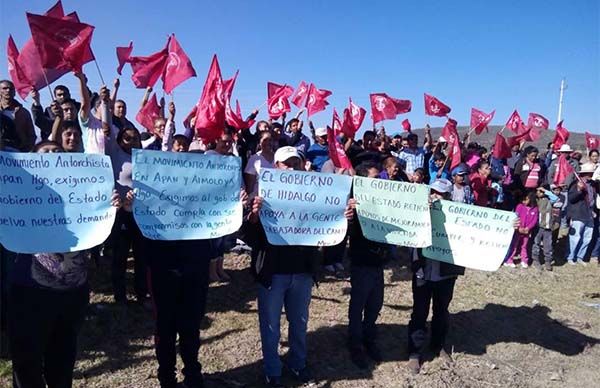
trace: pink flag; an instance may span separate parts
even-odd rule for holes
[[[201,97],[197,104],[195,125],[198,135],[207,143],[213,142],[219,138],[224,131],[225,123],[225,107],[224,100],[226,92],[224,87],[219,64],[216,55],[214,55],[211,64],[203,90]]]
[[[555,135],[553,141],[553,150],[557,151],[562,145],[567,144],[568,139],[570,134],[567,128],[563,127],[563,121],[561,120],[557,125]]]
[[[498,159],[507,159],[512,157],[512,153],[511,149],[503,136],[499,132],[496,135],[495,141],[492,152],[492,156]]]
[[[305,104],[306,98],[308,94],[308,91],[309,87],[304,80],[303,82],[302,80],[291,99],[292,103],[299,108],[302,108]]]
[[[512,131],[512,132],[516,134],[520,134],[524,132],[526,128],[517,110],[514,110],[514,111],[509,118],[505,125],[505,127]]]
[[[441,132],[441,136],[445,138],[449,144],[459,140],[459,138],[457,130],[457,123],[454,119],[448,118],[447,122],[443,128]]]
[[[8,71],[16,90],[21,97],[21,98],[25,98],[33,88],[32,82],[29,80],[21,67],[18,61],[19,53],[15,43],[11,35],[9,35],[7,46]]]
[[[553,183],[556,185],[562,185],[570,174],[574,173],[574,169],[566,158],[566,154],[561,153],[557,164],[555,174],[553,178]]]
[[[161,115],[160,107],[157,101],[156,93],[153,93],[151,97],[148,101],[138,112],[136,116],[136,120],[145,128],[146,128],[148,132],[153,133],[154,129],[154,120]]]
[[[117,73],[120,75],[122,74],[122,70],[124,66],[130,59],[131,53],[133,49],[133,43],[131,40],[128,47],[116,47],[116,53],[118,61]]]
[[[160,51],[145,57],[137,56],[131,56],[129,59],[132,69],[132,81],[137,88],[142,88],[153,87],[159,78],[163,75],[164,69],[169,57],[168,50],[169,43],[171,38],[169,38],[166,46]]]
[[[586,147],[590,150],[598,149],[600,145],[600,138],[596,137],[588,132],[585,132]]]
[[[43,68],[79,71],[81,70],[89,51],[94,27],[87,24],[64,19],[59,19],[51,17],[26,13],[33,40],[36,46],[41,59],[41,64]]]
[[[371,109],[373,121],[375,123],[388,119],[395,119],[398,114],[410,112],[412,107],[411,101],[392,98],[385,93],[374,93],[370,95]]]
[[[334,132],[334,135],[337,136],[342,132],[343,125],[337,112],[334,107],[333,112],[333,119],[332,124]]]
[[[549,121],[543,116],[539,114],[535,113],[530,113],[528,117],[528,127],[533,128],[539,129],[546,130],[549,128]]]
[[[476,134],[479,135],[486,129],[493,118],[495,114],[495,110],[488,114],[482,111],[472,107],[471,112],[470,128],[475,131]]]
[[[166,93],[170,94],[174,88],[189,78],[197,76],[189,58],[183,50],[176,39],[174,34],[173,34],[168,44],[168,60],[165,65],[164,71],[162,76],[163,88]]]
[[[442,117],[447,115],[451,112],[451,108],[445,104],[435,97],[425,93],[424,95],[425,107],[425,111],[426,115]]]
[[[366,110],[358,105],[354,104],[351,98],[349,98],[349,104],[348,108],[345,108],[343,114],[342,132],[349,138],[354,138],[355,134],[360,128],[363,122],[366,115]]]
[[[292,88],[286,85],[281,86],[272,83],[268,83],[268,92],[270,95],[267,102],[267,110],[270,118],[274,119],[278,119],[283,113],[290,112],[291,108],[288,100],[290,96],[293,92]],[[276,85],[280,87],[277,89],[271,89],[274,88],[270,85]]]
[[[292,87],[287,85],[282,85],[272,82],[267,82],[267,97],[268,99],[272,97],[278,90],[279,92],[281,88],[285,88],[285,90],[281,93],[286,96],[289,97],[292,95],[294,91]]]
[[[240,106],[238,101],[236,99],[236,111],[234,112],[231,108],[230,102],[228,100],[226,103],[225,115],[227,124],[230,126],[235,128],[239,130],[250,128],[254,124],[255,120],[251,119],[247,121],[244,120],[242,115]]]
[[[328,127],[327,130],[328,152],[331,159],[333,163],[336,168],[349,169],[353,168],[346,154],[342,145],[337,140],[333,129]]]
[[[330,96],[333,92],[323,89],[318,89],[315,85],[311,83],[308,89],[306,103],[307,112],[308,118],[315,113],[325,110],[327,105],[330,105],[325,99]]]
[[[402,124],[403,130],[407,132],[411,132],[411,124],[408,119],[404,119],[406,120],[403,120],[401,124]]]

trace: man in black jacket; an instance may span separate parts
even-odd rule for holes
[[[421,255],[421,249],[413,249],[412,272],[413,310],[409,324],[408,335],[409,368],[413,374],[418,374],[420,370],[420,360],[426,337],[426,321],[429,314],[430,307],[433,303],[433,311],[431,325],[430,349],[446,361],[451,361],[450,356],[444,348],[449,325],[449,315],[448,308],[453,296],[454,285],[457,277],[464,274],[464,267],[425,258]],[[445,179],[438,179],[430,186],[431,192],[430,197],[432,201],[443,199],[449,199],[452,183]]]

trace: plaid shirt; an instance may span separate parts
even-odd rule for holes
[[[415,149],[405,148],[399,153],[398,158],[404,160],[406,164],[405,172],[412,175],[417,168],[423,168],[424,164],[424,159],[425,151],[424,147],[419,147]]]

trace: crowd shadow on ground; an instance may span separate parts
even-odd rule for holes
[[[454,351],[472,355],[481,355],[486,353],[489,346],[502,343],[532,344],[550,351],[557,352],[565,356],[575,356],[583,352],[588,346],[597,345],[600,341],[567,326],[549,316],[550,309],[542,306],[528,307],[511,307],[495,304],[488,304],[482,309],[474,309],[451,315],[451,326],[448,342],[449,347],[453,346]],[[347,346],[347,324],[320,328],[308,333],[308,362],[315,379],[326,387],[337,381],[349,381],[373,378],[374,364],[365,370],[360,370],[351,363]],[[408,358],[407,347],[407,324],[379,324],[378,329],[378,340],[383,358],[383,362],[406,362]],[[207,375],[207,379],[214,387],[226,385],[262,386],[262,362],[254,362],[249,364],[222,372]],[[285,383],[293,386],[294,381],[284,373]],[[282,340],[286,338],[287,333],[282,333]]]

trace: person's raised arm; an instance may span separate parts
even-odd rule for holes
[[[120,79],[116,77],[113,83],[113,90],[111,94],[110,100],[111,105],[111,109],[114,109],[114,105],[117,99],[118,91],[118,90],[120,86]]]
[[[140,109],[144,107],[148,101],[151,93],[152,91],[152,87],[147,87],[144,94],[141,102]]]
[[[431,148],[433,144],[433,140],[431,134],[431,128],[428,123],[425,128],[425,142],[424,147],[425,149],[429,149]]]
[[[49,134],[48,139],[48,140],[55,141],[60,143],[60,140],[58,136],[58,132],[63,120],[62,114],[62,110],[59,108],[57,103],[53,102],[51,106],[52,113],[53,113],[55,117],[52,123],[50,136]]]
[[[104,84],[100,90],[99,94],[101,103],[100,106],[101,117],[102,127],[105,136],[110,137],[111,135],[111,118],[109,106],[110,106],[110,93],[108,88]]]
[[[171,151],[173,143],[173,137],[175,133],[175,125],[174,123],[176,110],[175,105],[173,101],[170,101],[168,108],[169,114],[168,119],[166,123],[164,132],[162,140],[161,151]]]
[[[34,124],[40,129],[40,134],[42,139],[45,140],[49,137],[52,131],[52,125],[53,121],[45,114],[42,106],[40,100],[40,94],[36,89],[32,89],[30,95],[33,101],[31,108],[31,112],[33,117]]]
[[[81,100],[82,101],[80,110],[79,115],[82,122],[87,122],[90,113],[91,105],[91,97],[88,90],[87,85],[87,78],[84,73],[80,72],[75,72],[74,75],[79,81]]]

